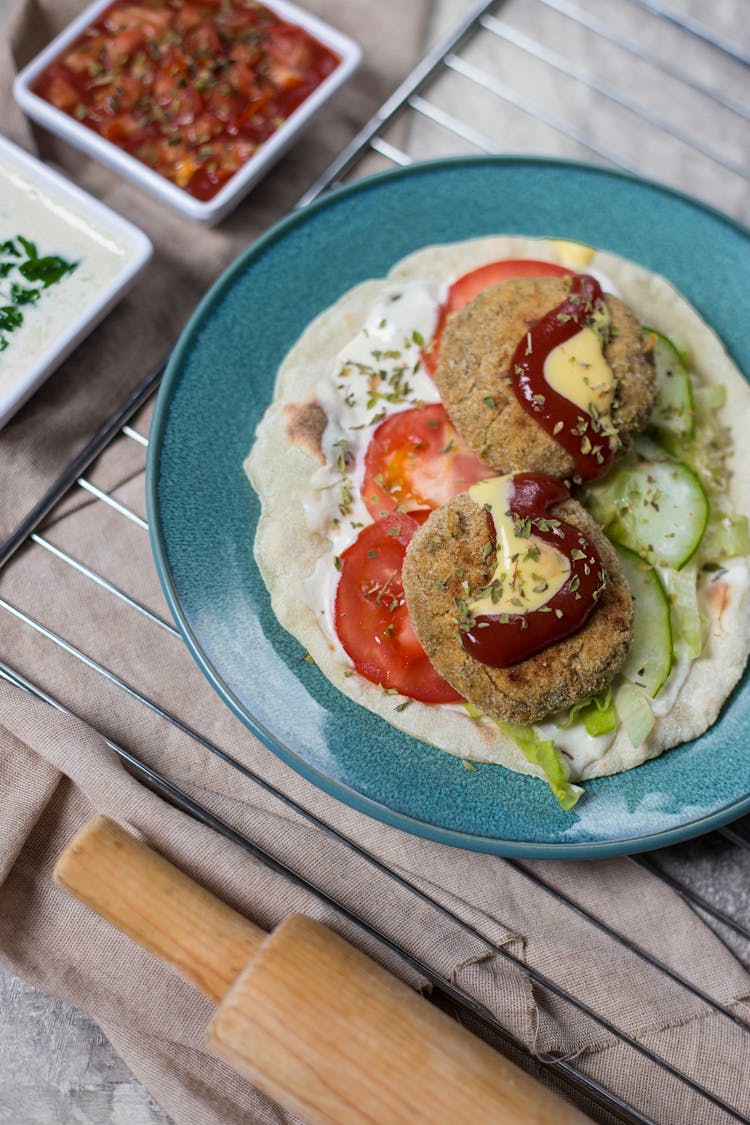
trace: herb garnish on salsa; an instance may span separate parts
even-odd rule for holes
[[[209,200],[341,62],[338,56],[299,26],[282,19],[254,0],[117,0],[36,79],[35,93],[202,201]]]

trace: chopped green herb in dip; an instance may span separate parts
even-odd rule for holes
[[[23,325],[24,319],[23,307],[38,302],[46,289],[60,282],[77,268],[78,263],[69,261],[57,255],[39,255],[36,244],[19,233],[15,238],[5,240],[0,246],[0,352],[4,351],[12,341],[12,334]]]
[[[91,312],[129,270],[138,253],[129,238],[112,229],[105,217],[100,224],[97,217],[79,209],[64,189],[38,179],[34,171],[26,169],[24,157],[0,146],[0,422],[4,420],[3,412],[14,405],[36,377],[64,346],[68,348]]]

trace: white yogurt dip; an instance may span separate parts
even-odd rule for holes
[[[151,255],[151,245],[139,230],[22,151],[0,137],[0,425],[8,417],[121,296]],[[75,266],[45,287],[39,279],[24,276],[20,269],[29,262],[29,248],[41,258],[59,258]],[[26,297],[18,300],[19,291],[25,291]]]

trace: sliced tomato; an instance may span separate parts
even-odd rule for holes
[[[412,536],[430,512],[424,511],[410,514],[391,514],[363,528],[356,540],[341,556],[341,572],[335,602],[335,623],[338,636],[345,650],[362,676],[385,689],[428,703],[453,702],[461,698],[433,667],[419,642],[406,606],[401,575],[406,548]]]
[[[422,361],[432,376],[437,368],[442,337],[448,317],[453,313],[464,307],[467,303],[485,289],[508,280],[521,277],[570,276],[574,271],[554,263],[530,259],[509,259],[486,264],[462,276],[451,285],[446,300],[440,307],[437,327],[432,340],[422,351]]]
[[[477,481],[495,475],[494,471],[470,450],[454,429],[442,404],[432,404],[413,408],[389,416],[380,423],[374,432],[366,453],[362,498],[373,518],[377,519],[394,510],[433,509],[445,503]]]

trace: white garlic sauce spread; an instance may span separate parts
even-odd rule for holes
[[[375,303],[363,327],[338,355],[332,373],[318,382],[313,395],[329,419],[321,443],[328,463],[316,470],[312,480],[316,498],[305,504],[305,515],[310,531],[329,534],[334,555],[340,555],[354,540],[361,525],[373,522],[359,495],[364,469],[364,457],[374,430],[384,417],[421,404],[440,401],[435,384],[420,363],[421,341],[428,341],[434,333],[440,294],[438,286],[423,280],[393,286]],[[345,467],[353,484],[349,503],[342,497],[340,485]],[[341,507],[351,509],[342,515]]]
[[[118,241],[73,209],[50,189],[42,189],[22,171],[0,162],[0,246],[7,241],[16,242],[19,234],[36,246],[39,257],[58,256],[71,263],[77,263],[76,268],[42,291],[38,300],[22,306],[23,322],[11,332],[5,334],[8,346],[0,352],[0,394],[11,389],[99,296],[103,288],[113,281],[134,254],[132,247]],[[0,305],[11,305],[10,286],[12,278],[0,278]]]
[[[374,430],[383,418],[421,404],[441,401],[434,383],[420,362],[421,347],[433,337],[443,290],[437,283],[421,280],[391,285],[373,306],[363,327],[340,352],[330,374],[318,381],[313,395],[329,419],[321,443],[327,462],[314,471],[311,480],[315,496],[303,504],[308,530],[329,537],[332,555],[321,560],[303,587],[303,595],[347,667],[353,666],[339,641],[335,626],[335,598],[339,574],[329,559],[338,557],[354,542],[362,526],[374,522],[359,494],[364,475],[364,458]]]
[[[616,730],[600,735],[590,735],[582,724],[577,724],[566,729],[551,720],[534,723],[534,728],[542,739],[548,739],[554,742],[556,748],[564,757],[570,769],[570,779],[575,780],[580,779],[585,768],[604,757],[615,738]]]
[[[354,445],[366,448],[373,428],[385,415],[420,403],[440,401],[435,384],[419,362],[422,342],[430,340],[435,327],[439,297],[438,287],[422,280],[391,287],[375,304],[362,329],[338,356],[332,380],[324,380],[324,386],[318,388],[326,397],[331,408],[330,414],[324,401],[319,400],[328,414],[329,422],[323,439],[323,448],[330,461],[335,459],[336,443],[343,438],[353,451]],[[372,391],[370,385],[370,373],[382,373]]]

